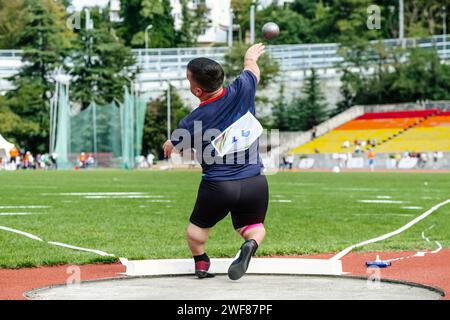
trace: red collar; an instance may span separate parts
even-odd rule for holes
[[[210,103],[219,99],[224,96],[226,92],[226,88],[222,88],[222,92],[217,96],[206,100],[200,103],[199,106],[202,106],[206,104]]]

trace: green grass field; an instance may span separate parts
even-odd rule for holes
[[[22,267],[71,263],[79,264],[116,261],[117,259],[50,245],[46,241],[59,242],[76,246],[100,250],[128,259],[190,257],[185,241],[185,229],[194,203],[200,177],[200,172],[134,171],[102,170],[103,171],[19,172],[0,172],[0,226],[17,229],[37,236],[45,240],[41,242],[0,229],[0,267]],[[370,173],[295,173],[283,172],[268,177],[270,188],[270,203],[266,223],[268,234],[257,255],[292,255],[327,252],[337,252],[350,245],[397,229],[438,203],[450,198],[450,174]],[[435,249],[434,241],[427,243],[420,237],[423,230],[435,226],[425,233],[432,240],[437,240],[445,247],[450,247],[450,205],[446,205],[403,233],[388,240],[358,249],[366,251],[372,250]],[[215,257],[234,256],[241,243],[241,238],[232,229],[231,220],[228,216],[213,230],[207,249],[209,255]],[[152,198],[111,198],[90,199],[77,195],[60,195],[78,192],[142,192]],[[388,196],[406,203],[362,203],[357,200],[378,200]],[[7,208],[7,206],[50,206],[46,208]],[[30,215],[2,215],[2,213],[30,212]],[[403,209],[402,206],[422,207],[422,209]]]

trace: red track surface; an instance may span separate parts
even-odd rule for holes
[[[399,261],[393,262],[392,266],[381,271],[382,278],[389,279],[409,281],[439,288],[446,292],[444,299],[450,300],[450,249],[445,249],[435,254],[430,253],[422,257],[413,257]],[[0,269],[0,299],[25,299],[24,293],[32,289],[46,286],[54,284],[64,284],[69,276],[67,272],[67,266],[50,267],[17,269]],[[344,271],[359,276],[369,276],[365,267],[365,261],[374,260],[379,253],[381,260],[411,256],[416,252],[409,251],[403,252],[388,253],[384,252],[376,253],[351,253],[342,259]],[[80,266],[81,274],[81,280],[90,280],[115,277],[120,277],[120,273],[125,271],[125,267],[118,263],[114,264],[104,264]],[[333,254],[321,254],[319,255],[302,256],[302,258],[322,258],[327,259],[333,256]]]

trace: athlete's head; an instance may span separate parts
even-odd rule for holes
[[[187,78],[190,83],[190,90],[197,98],[201,98],[207,95],[220,89],[223,84],[224,78],[224,71],[220,64],[210,59],[201,57],[203,58],[197,58],[190,61],[187,66]]]

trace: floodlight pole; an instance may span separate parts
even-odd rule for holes
[[[404,0],[399,0],[399,39],[403,48],[405,48],[406,45],[404,37]]]
[[[153,28],[153,25],[151,24],[147,26],[145,30],[145,50],[146,48],[145,55],[146,59],[145,66],[146,70],[148,67],[148,56],[149,40],[149,36],[148,31]]]
[[[232,47],[233,43],[233,14],[232,10],[230,10],[229,15],[229,23],[228,40],[228,47]]]
[[[167,139],[170,140],[171,134],[171,86],[169,81],[167,81],[168,86],[167,93]]]
[[[446,6],[444,6],[442,7],[443,11],[443,56],[445,60],[447,57],[447,52],[446,48],[447,44],[446,37],[447,39],[447,32],[446,15]]]
[[[252,46],[255,42],[255,5],[253,2],[250,7],[250,43]]]

